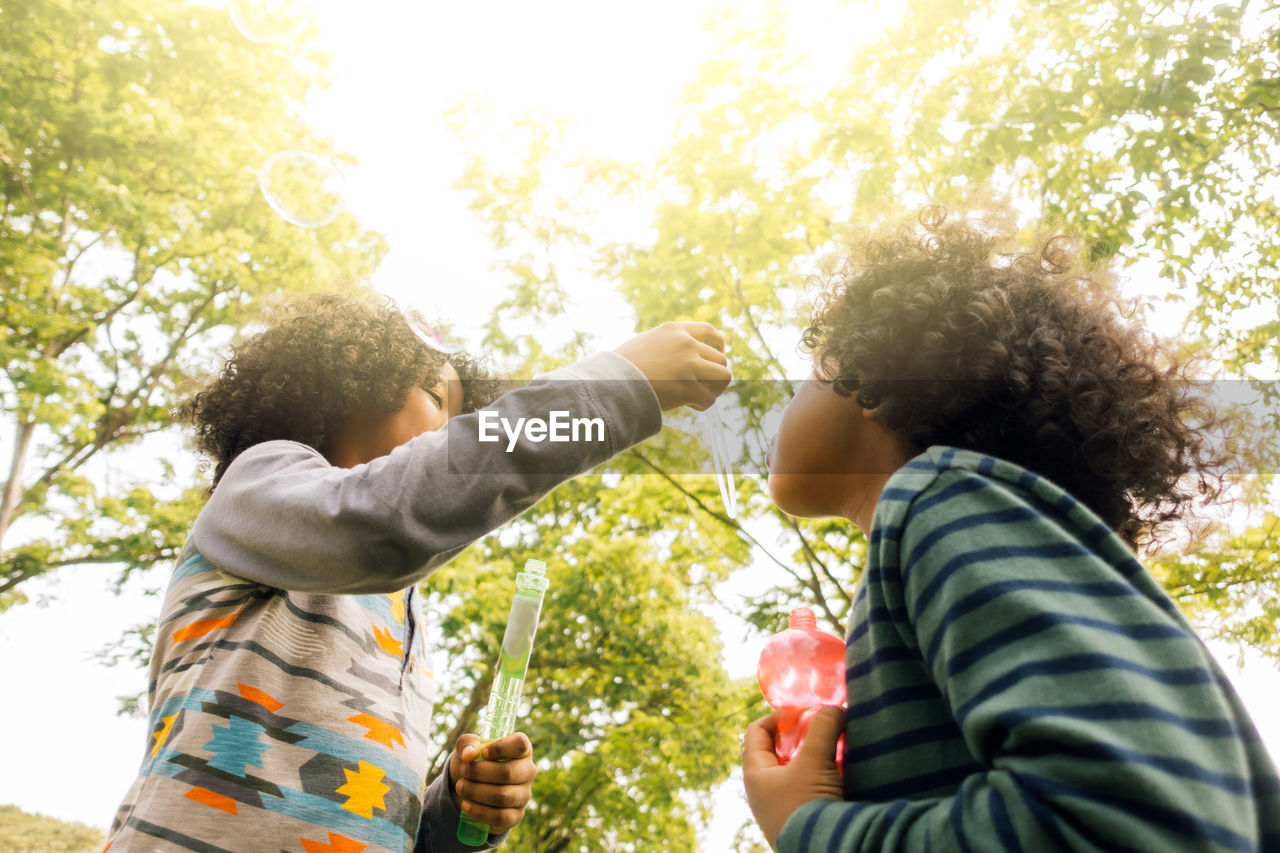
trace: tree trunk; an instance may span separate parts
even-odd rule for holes
[[[16,517],[23,490],[22,477],[26,458],[29,452],[32,438],[35,430],[34,424],[30,422],[20,422],[16,424],[14,450],[0,508],[0,543],[2,543],[5,535]]]

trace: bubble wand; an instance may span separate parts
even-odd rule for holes
[[[699,414],[699,424],[712,458],[713,468],[726,513],[729,518],[736,518],[738,512],[736,487],[728,447],[727,432],[717,399],[713,405]]]
[[[689,420],[688,415],[669,413],[663,415],[663,426],[692,435],[704,449],[710,453],[713,471],[720,492],[726,515],[730,518],[736,518],[738,513],[738,502],[727,429],[724,422],[719,400],[707,409],[696,413],[696,419]]]
[[[514,731],[516,714],[520,701],[544,594],[549,585],[543,560],[529,559],[516,577],[516,587],[502,641],[501,650],[488,704],[480,719],[477,732],[484,744],[505,737]],[[490,827],[462,813],[460,817],[457,839],[470,846],[481,846],[488,840]]]

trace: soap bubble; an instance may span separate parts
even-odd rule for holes
[[[464,351],[463,341],[438,330],[430,328],[416,321],[410,321],[409,326],[415,334],[426,346],[443,354],[456,354]]]
[[[304,227],[317,228],[333,222],[346,207],[342,175],[334,164],[310,153],[299,151],[284,151],[272,155],[259,170],[259,186],[268,204],[288,222]]]
[[[311,11],[306,0],[227,0],[227,7],[235,27],[249,40],[263,44],[287,41],[297,37],[310,21]]]

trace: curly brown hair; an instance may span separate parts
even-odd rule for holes
[[[258,443],[282,439],[300,442],[323,452],[337,425],[356,410],[393,413],[402,408],[411,388],[434,386],[446,361],[458,372],[464,390],[463,411],[474,411],[500,394],[500,382],[490,376],[486,362],[464,354],[445,355],[423,344],[408,323],[423,321],[415,312],[402,312],[388,299],[372,295],[325,293],[277,308],[269,317],[267,327],[235,346],[223,369],[204,390],[182,403],[174,414],[177,420],[194,426],[196,448],[214,461],[213,487],[238,455]]]
[[[1197,502],[1216,499],[1224,487],[1227,459],[1212,437],[1223,422],[1188,381],[1188,364],[1171,344],[1160,341],[1130,321],[1107,271],[1081,269],[1073,241],[1060,234],[1041,239],[1033,250],[1018,249],[1008,213],[975,212],[959,219],[932,205],[914,223],[878,234],[856,235],[816,279],[822,290],[801,346],[815,356],[819,377],[866,409],[879,407],[879,422],[918,453],[933,445],[955,446],[1003,458],[1051,479],[1087,505],[1132,545],[1157,541],[1159,532]]]

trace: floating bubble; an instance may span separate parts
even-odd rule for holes
[[[272,208],[290,223],[304,227],[317,228],[333,222],[346,208],[342,173],[331,162],[310,153],[299,151],[284,151],[272,155],[259,170],[259,185],[265,199]]]
[[[227,0],[228,11],[235,26],[243,36],[252,41],[265,44],[287,41],[297,37],[310,21],[311,11],[307,0]]]
[[[464,351],[463,341],[414,321],[409,321],[410,327],[417,337],[428,347],[446,355],[460,353]]]

